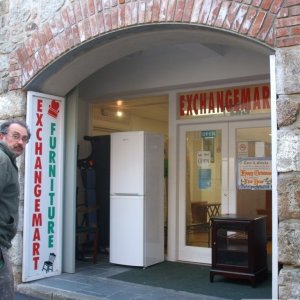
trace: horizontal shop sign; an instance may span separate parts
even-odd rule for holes
[[[178,119],[195,118],[205,116],[236,116],[263,113],[270,113],[270,86],[267,82],[266,84],[253,85],[249,86],[241,86],[209,90],[205,90],[180,93],[177,95],[178,111]]]

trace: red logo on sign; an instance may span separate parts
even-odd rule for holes
[[[50,115],[52,117],[57,118],[59,111],[59,105],[60,105],[58,101],[54,100],[52,100],[50,105],[49,106],[48,111],[48,115]]]

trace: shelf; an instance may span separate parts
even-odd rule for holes
[[[231,252],[244,253],[248,253],[248,245],[231,245],[226,247],[222,248],[224,247],[219,247],[217,251]]]
[[[242,267],[248,266],[248,253],[246,252],[239,252],[224,250],[226,251],[219,251],[218,249],[217,254],[216,264],[230,265],[239,266],[244,266]]]

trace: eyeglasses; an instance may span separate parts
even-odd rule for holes
[[[9,133],[5,133],[5,135],[7,135],[11,137],[14,141],[19,141],[21,140],[22,142],[27,144],[29,142],[29,138],[26,136],[21,136],[20,134],[16,133],[11,134]]]

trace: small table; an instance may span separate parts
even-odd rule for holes
[[[254,288],[258,279],[265,279],[267,275],[266,224],[266,216],[246,216],[230,214],[211,217],[212,223],[212,267],[210,271],[210,281],[213,283],[214,275],[218,274],[228,278],[239,279],[247,279],[251,281]]]

